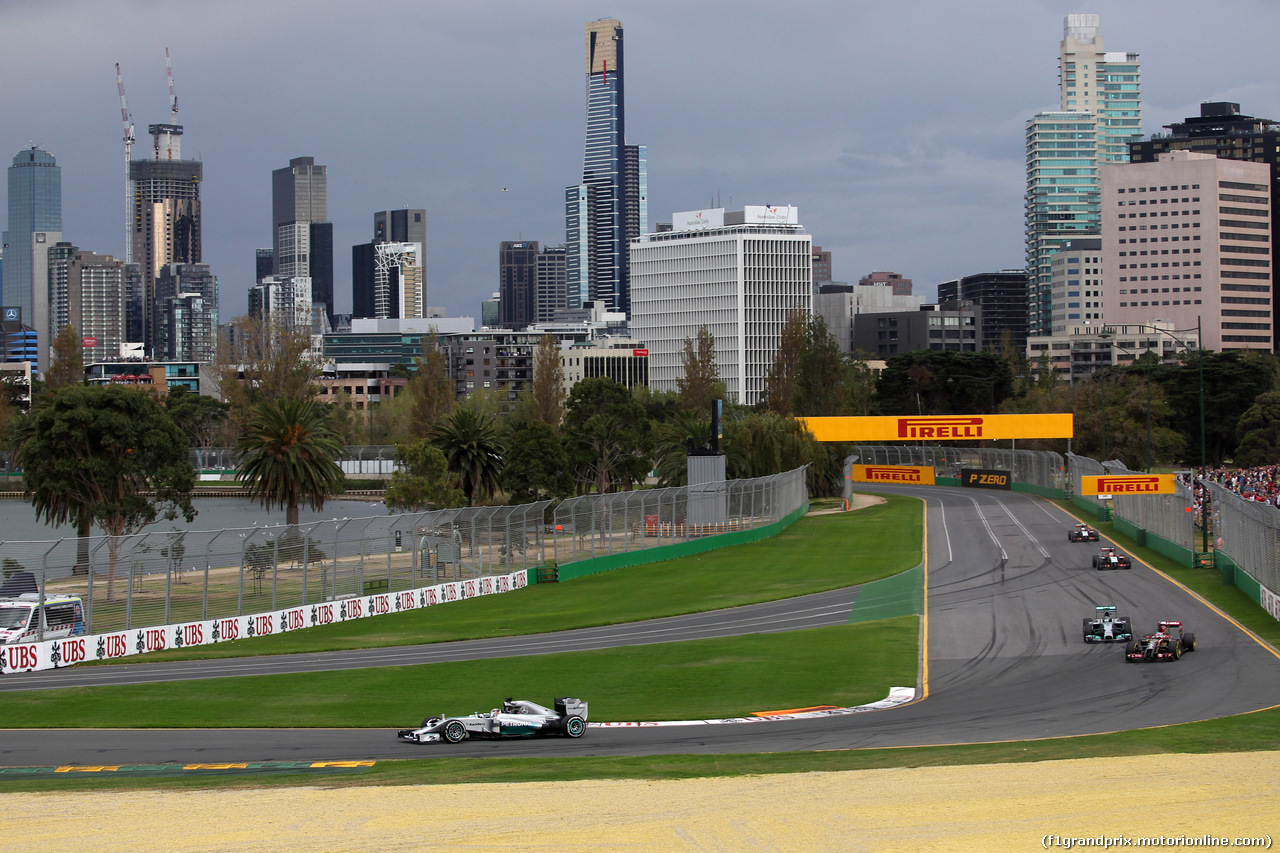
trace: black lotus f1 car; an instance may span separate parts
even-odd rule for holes
[[[1180,659],[1183,654],[1196,651],[1196,639],[1194,633],[1185,632],[1182,622],[1165,620],[1158,623],[1157,630],[1154,634],[1147,634],[1133,642],[1126,650],[1126,661],[1136,662],[1149,661],[1175,661]]]

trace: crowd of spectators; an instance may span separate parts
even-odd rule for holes
[[[1234,469],[1219,468],[1209,470],[1204,478],[1247,499],[1280,507],[1280,465],[1269,465],[1252,468]]]

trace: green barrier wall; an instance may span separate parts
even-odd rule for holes
[[[1011,484],[1012,491],[1030,493],[1046,498],[1059,500],[1064,498],[1064,491],[1061,489],[1056,489],[1030,484],[1015,482]]]
[[[1257,603],[1262,606],[1260,583],[1236,564],[1223,551],[1216,551],[1215,558],[1217,565],[1222,572],[1224,585],[1234,585],[1244,592]]]
[[[1104,518],[1104,508],[1101,503],[1095,500],[1091,501],[1087,498],[1082,497],[1078,495],[1072,495],[1071,502],[1073,505],[1091,515],[1094,519],[1101,520]]]
[[[676,544],[620,553],[567,563],[558,568],[558,580],[564,581],[591,574],[621,568],[658,562],[708,551],[757,541],[775,536],[791,525],[808,511],[809,507],[807,503],[778,522],[755,529],[714,535]],[[532,568],[529,572],[529,583],[537,583],[537,570]]]

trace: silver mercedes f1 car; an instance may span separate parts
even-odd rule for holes
[[[530,701],[506,698],[501,707],[486,713],[479,712],[465,716],[438,716],[426,718],[419,728],[399,730],[398,739],[418,743],[441,742],[458,743],[469,738],[497,739],[554,736],[581,737],[585,731],[589,703],[575,698],[555,698],[553,710]]]
[[[1125,642],[1133,640],[1133,636],[1131,619],[1127,616],[1116,617],[1115,612],[1117,608],[1113,605],[1095,606],[1095,618],[1083,618],[1083,639],[1085,643],[1110,642]]]

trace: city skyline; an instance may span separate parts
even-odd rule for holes
[[[677,211],[748,203],[791,204],[805,209],[804,227],[833,257],[834,279],[852,282],[874,270],[897,270],[930,296],[938,281],[1023,265],[1024,121],[1058,105],[1057,50],[1065,14],[1098,13],[1109,43],[1142,55],[1144,137],[1197,112],[1201,101],[1233,101],[1250,115],[1280,118],[1280,97],[1265,71],[1266,35],[1280,19],[1280,7],[1257,0],[1228,0],[1215,9],[1214,20],[1241,20],[1218,35],[1193,2],[1028,2],[993,0],[963,7],[859,9],[821,1],[788,8],[708,3],[674,21],[651,5],[559,3],[552,12],[497,2],[454,8],[392,2],[379,13],[395,16],[394,29],[343,3],[298,16],[298,5],[231,2],[203,8],[168,2],[8,3],[0,11],[0,73],[11,82],[0,96],[0,151],[8,158],[35,141],[56,157],[63,174],[63,238],[89,251],[122,257],[120,117],[113,64],[120,62],[134,122],[140,129],[169,118],[163,49],[170,48],[184,131],[183,156],[202,161],[203,258],[218,277],[222,320],[245,313],[258,249],[271,229],[270,173],[296,156],[312,156],[329,167],[329,217],[333,224],[335,309],[351,308],[349,247],[368,241],[368,216],[404,206],[428,211],[426,261],[432,303],[471,317],[499,284],[495,251],[502,240],[564,242],[563,188],[583,167],[582,27],[606,15],[627,26],[628,122],[648,148],[650,229]],[[400,74],[386,75],[387,56],[405,56]]]

